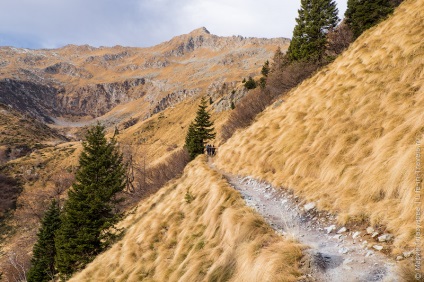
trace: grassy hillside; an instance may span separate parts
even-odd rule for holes
[[[410,1],[403,3],[389,19],[363,34],[353,45],[333,63],[302,84],[282,100],[277,102],[263,113],[251,127],[234,135],[219,151],[217,163],[220,168],[243,175],[252,175],[269,181],[276,185],[288,187],[309,201],[316,201],[319,208],[338,213],[339,222],[369,221],[374,225],[383,225],[396,236],[393,244],[398,247],[413,246],[416,224],[415,208],[423,203],[414,204],[415,191],[416,164],[422,161],[422,157],[416,155],[416,139],[423,143],[424,121],[424,41],[424,1]]]
[[[301,257],[301,246],[294,242],[277,234],[255,213],[245,205],[239,193],[230,188],[222,176],[208,168],[204,157],[200,157],[189,165],[181,179],[175,181],[162,189],[156,194],[140,204],[121,224],[127,228],[125,236],[109,250],[95,259],[85,270],[75,276],[71,281],[226,281],[296,281],[296,277],[299,276],[298,263]]]

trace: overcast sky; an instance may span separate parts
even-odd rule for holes
[[[36,49],[41,48],[55,48],[70,44],[88,44],[94,46],[112,46],[116,45],[145,47],[154,45],[170,39],[174,36],[187,33],[199,27],[205,27],[213,34],[221,36],[241,35],[247,37],[291,37],[301,0],[159,0],[0,0],[0,46],[12,46]],[[341,18],[345,10],[347,0],[337,0]]]

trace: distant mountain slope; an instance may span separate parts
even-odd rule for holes
[[[373,225],[383,225],[395,235],[394,245],[401,248],[406,246],[413,247],[416,228],[416,207],[423,209],[422,198],[416,204],[416,176],[422,176],[424,119],[424,0],[410,0],[403,3],[389,19],[363,34],[349,49],[331,64],[265,111],[251,127],[236,134],[220,149],[217,161],[219,167],[239,174],[256,176],[278,185],[289,187],[309,201],[315,201],[319,208],[338,213],[340,222],[360,222],[369,220]]]
[[[123,239],[115,244],[111,249],[100,255],[80,273],[69,281],[277,281],[296,281],[300,274],[298,266],[301,255],[300,245],[276,234],[274,230],[265,223],[263,219],[246,206],[239,193],[230,187],[221,175],[211,170],[205,162],[206,157],[199,157],[187,167],[182,178],[164,187],[155,195],[140,204],[127,218],[122,224],[128,228]]]
[[[204,94],[213,85],[240,81],[246,76],[258,74],[263,63],[272,56],[277,47],[286,49],[290,40],[282,38],[269,39],[245,38],[240,36],[222,37],[210,34],[204,27],[187,34],[178,36],[167,42],[148,48],[137,48],[117,46],[96,48],[88,46],[78,46],[70,45],[57,49],[32,50],[9,47],[0,47],[0,101],[48,122],[52,121],[49,117],[61,117],[74,118],[83,116],[96,117],[103,115],[118,105],[142,98],[140,102],[140,109],[147,117],[158,111],[157,107],[165,98],[178,100],[176,96],[190,96]]]
[[[0,103],[0,164],[2,164],[8,160],[16,158],[27,154],[32,150],[36,148],[41,148],[53,144],[53,142],[65,142],[66,138],[60,135],[59,133],[45,125],[35,120],[31,120],[28,116],[24,116],[15,110]]]

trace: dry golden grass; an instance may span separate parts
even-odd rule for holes
[[[121,224],[126,230],[125,236],[110,249],[98,257],[81,272],[73,277],[72,281],[295,281],[299,275],[298,264],[301,257],[301,245],[278,235],[266,224],[262,218],[245,205],[238,192],[230,187],[222,176],[208,167],[204,155],[189,164],[182,178],[171,183],[135,208]],[[187,201],[187,192],[192,196],[191,201]]]
[[[287,186],[309,201],[316,201],[319,207],[338,213],[340,223],[365,217],[374,225],[385,225],[389,231],[396,235],[394,245],[399,248],[412,247],[415,234],[415,210],[420,204],[414,204],[414,198],[417,139],[424,145],[424,43],[424,1],[411,1],[403,3],[389,19],[364,34],[343,54],[333,63],[292,91],[285,101],[277,103],[265,111],[251,127],[234,135],[219,151],[217,161],[218,167],[237,174],[252,175],[271,182],[275,185]]]

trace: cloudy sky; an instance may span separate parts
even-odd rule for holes
[[[300,0],[158,0],[0,0],[0,46],[10,46],[30,48],[55,48],[70,44],[88,44],[94,46],[112,46],[116,45],[145,47],[154,45],[170,39],[174,36],[186,33],[200,27],[205,27],[213,34],[221,36],[241,35],[248,37],[291,37],[297,12],[300,7]],[[346,8],[346,0],[337,0],[341,18]]]

